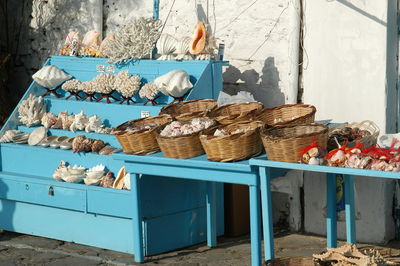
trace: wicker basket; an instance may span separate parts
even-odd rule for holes
[[[354,128],[358,128],[362,130],[366,130],[370,132],[372,134],[371,135],[360,138],[362,139],[352,141],[347,143],[346,145],[349,149],[350,148],[354,147],[357,143],[358,142],[362,143],[365,148],[367,148],[377,143],[377,139],[379,135],[380,131],[378,126],[372,121],[368,120],[365,120],[361,122],[353,122],[349,124],[345,124],[335,127],[329,129],[329,137],[334,131],[342,129],[346,127]],[[336,142],[331,141],[330,142],[328,138],[328,150],[332,150],[333,149],[338,148]]]
[[[182,121],[189,120],[193,119],[193,118],[205,116],[209,111],[217,106],[217,101],[210,99],[201,99],[199,100],[193,100],[181,102],[180,103],[170,104],[162,108],[159,114],[166,114],[171,115],[174,119]]]
[[[260,121],[242,121],[233,124],[215,127],[204,131],[200,136],[201,143],[207,155],[208,160],[225,162],[242,160],[250,158],[261,153],[262,149],[262,144],[259,133],[260,129],[264,124]],[[218,129],[222,129],[227,132],[232,132],[238,129],[247,129],[250,128],[251,130],[241,133],[224,136],[214,136],[214,132]]]
[[[209,117],[217,121],[221,124],[225,125],[230,124],[241,121],[248,121],[253,119],[257,111],[262,109],[263,105],[259,102],[250,102],[246,103],[242,103],[230,104],[224,105],[213,110],[208,114]]]
[[[328,127],[320,124],[309,124],[307,125],[302,125],[280,126],[274,127],[267,129],[264,128],[261,133],[261,138],[269,160],[289,162],[296,162],[300,161],[301,157],[300,151],[311,144],[315,140],[318,146],[326,150],[328,134]]]
[[[309,124],[314,122],[316,110],[314,106],[306,104],[286,104],[288,105],[283,105],[272,108],[264,109],[258,112],[255,119],[262,121],[269,126],[288,125],[292,125]]]
[[[165,157],[174,158],[190,158],[198,156],[205,153],[200,141],[199,136],[202,132],[202,131],[197,132],[189,135],[177,136],[171,137],[161,136],[160,133],[166,125],[162,126],[156,132],[156,138],[159,146]],[[190,123],[190,121],[182,122],[180,123]]]
[[[172,117],[168,115],[161,115],[159,116],[155,116],[149,117],[128,121],[118,126],[113,132],[113,133],[117,138],[122,147],[123,151],[128,154],[143,155],[154,153],[160,150],[154,132],[160,127],[172,121]],[[157,124],[160,126],[156,126],[149,129],[143,129],[132,131],[126,131],[126,127],[144,126],[150,124]]]

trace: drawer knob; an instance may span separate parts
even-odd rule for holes
[[[26,183],[25,188],[28,192],[29,188],[29,185],[27,184]]]
[[[48,191],[48,195],[53,196],[54,196],[54,190],[53,186],[50,186]]]

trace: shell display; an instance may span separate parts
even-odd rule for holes
[[[19,118],[20,122],[29,127],[36,125],[40,123],[42,118],[46,111],[46,107],[41,96],[40,95],[37,99],[33,94],[30,94],[28,98],[22,101],[18,108]]]
[[[50,112],[44,114],[41,120],[41,124],[46,128],[49,128],[53,126],[57,121],[57,116],[54,114]]]
[[[92,94],[96,93],[96,87],[94,83],[90,81],[83,81],[85,82],[81,82],[78,87],[78,90],[81,91],[85,92],[87,94]]]
[[[149,58],[156,42],[160,38],[160,33],[159,29],[161,28],[162,24],[160,20],[155,20],[151,18],[145,18],[141,17],[133,20],[129,23],[120,28],[120,29],[115,35],[115,39],[109,41],[103,52],[105,56],[110,58],[109,63],[119,63],[131,59],[138,59]]]
[[[191,38],[189,37],[183,37],[183,38],[176,42],[176,52],[177,54],[175,59],[180,60],[189,60],[193,59],[191,53],[190,55],[189,50],[191,42]]]
[[[160,91],[160,90],[153,82],[149,82],[144,85],[139,92],[139,96],[142,98],[146,98],[149,100],[154,100],[157,95]]]
[[[32,132],[29,136],[28,140],[28,144],[32,146],[36,145],[40,142],[45,138],[47,137],[47,128],[43,127],[39,127],[32,131]]]
[[[13,139],[17,134],[22,133],[21,131],[17,130],[7,130],[4,134],[0,139],[0,143],[6,143],[13,142]]]
[[[110,188],[114,187],[113,186],[113,185],[115,178],[113,176],[112,172],[109,171],[102,179],[99,185],[103,187]]]
[[[167,95],[174,97],[180,97],[186,94],[188,90],[190,90],[193,86],[190,81],[188,73],[183,70],[173,70],[157,78],[153,81],[155,85],[159,88],[161,92]]]
[[[129,75],[128,70],[119,71],[115,78],[114,89],[119,92],[123,96],[127,98],[131,97],[139,90],[141,82],[140,79],[139,75],[135,75],[131,76]]]
[[[172,35],[168,34],[161,34],[160,38],[158,40],[156,45],[157,49],[157,51],[161,56],[157,59],[160,60],[172,60],[176,57],[172,54],[176,51],[177,41]]]
[[[108,94],[112,92],[114,88],[115,79],[116,79],[114,75],[107,73],[102,73],[98,75],[91,81],[94,85],[95,89],[95,91],[99,93]]]
[[[53,65],[49,65],[51,66],[45,66],[38,71],[32,76],[33,80],[39,84],[40,85],[46,88],[55,88],[65,81],[71,78],[72,78],[72,76],[64,72],[64,71]]]
[[[206,38],[207,34],[206,28],[204,22],[198,22],[195,27],[195,28],[191,44],[190,45],[189,52],[194,55],[199,54],[204,50],[206,42]]]
[[[74,132],[78,130],[85,130],[86,125],[87,125],[89,120],[88,116],[81,111],[80,113],[74,115],[74,117],[73,121],[69,127],[69,130]]]
[[[70,79],[72,80],[68,80],[62,84],[61,88],[65,91],[70,92],[77,92],[78,90],[79,84],[80,86],[81,81],[80,81],[76,79]]]
[[[215,121],[205,118],[195,118],[190,121],[190,123],[186,123],[178,121],[174,121],[169,124],[161,131],[160,135],[164,137],[175,137],[193,134],[199,132],[212,126],[215,125]]]

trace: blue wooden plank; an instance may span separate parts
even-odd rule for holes
[[[326,198],[327,206],[326,216],[327,228],[327,247],[332,248],[336,248],[337,246],[337,224],[336,201],[336,175],[331,173],[327,175],[326,190],[327,188],[327,200]]]
[[[345,175],[344,178],[345,203],[346,221],[346,230],[347,242],[355,244],[356,242],[355,216],[355,211],[354,190],[354,177],[349,175]]]
[[[211,247],[215,247],[217,245],[217,241],[216,236],[217,238],[216,223],[217,216],[216,207],[216,186],[215,182],[207,182],[206,204],[207,212],[207,245]]]
[[[252,165],[262,166],[276,168],[280,168],[294,170],[301,170],[315,172],[340,174],[358,176],[366,176],[375,177],[396,179],[400,179],[400,173],[398,172],[378,171],[374,170],[362,169],[349,168],[324,166],[316,165],[312,165],[296,163],[291,163],[276,161],[272,161],[265,159],[261,159],[250,159],[249,164]]]
[[[131,192],[132,211],[131,209],[132,215],[132,228],[133,248],[135,256],[135,262],[144,262],[144,244],[143,235],[142,217],[140,197],[139,174],[131,174],[131,185],[132,187]]]
[[[252,185],[249,187],[250,209],[250,226],[251,248],[251,261],[253,266],[257,266],[257,265],[261,266],[261,235],[260,212],[260,197],[259,190],[260,188],[258,182],[256,185]]]
[[[262,209],[263,228],[264,242],[264,259],[269,260],[274,258],[274,233],[273,229],[272,208],[272,199],[271,195],[270,182],[271,176],[269,168],[261,167],[259,168],[260,184],[261,189]]]

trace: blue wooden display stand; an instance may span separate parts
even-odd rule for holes
[[[135,254],[135,260],[142,261],[142,256],[159,253],[195,244],[206,240],[206,211],[208,207],[205,198],[207,187],[206,182],[159,177],[157,172],[139,178],[133,174],[132,181],[132,191],[120,190],[54,181],[51,176],[61,160],[89,168],[102,163],[115,174],[125,162],[113,157],[91,153],[78,154],[68,150],[59,150],[23,144],[3,143],[0,146],[0,229],[46,237]],[[130,74],[138,74],[143,78],[143,82],[148,82],[160,75],[176,69],[183,69],[189,74],[194,87],[184,100],[203,98],[216,98],[222,87],[222,66],[227,63],[219,61],[169,61],[143,60],[131,61],[123,65],[108,64],[106,59],[53,56],[44,64],[56,66],[80,80],[91,80],[100,71],[113,72],[128,69]],[[114,127],[127,120],[138,118],[144,114],[157,115],[161,107],[173,99],[166,97],[160,99],[161,105],[154,106],[148,105],[144,106],[142,99],[136,98],[137,103],[129,105],[116,103],[92,102],[46,96],[47,111],[57,114],[62,111],[77,113],[82,110],[88,115],[97,115],[104,119],[108,125]],[[102,140],[116,147],[120,147],[114,136],[101,134],[50,129],[48,134],[71,136],[83,135]],[[217,203],[214,207],[220,218],[215,226],[218,234],[223,234],[223,187],[218,185]],[[17,117],[18,113],[16,108],[1,131],[0,136],[8,129],[17,129],[30,132],[35,128],[29,128],[20,124]],[[21,101],[27,98],[29,94],[41,95],[46,91],[33,81]],[[130,172],[148,174],[140,171],[141,165],[137,164],[135,168],[129,167]],[[141,211],[140,216],[136,215],[139,208]],[[52,195],[49,190],[55,191]]]

